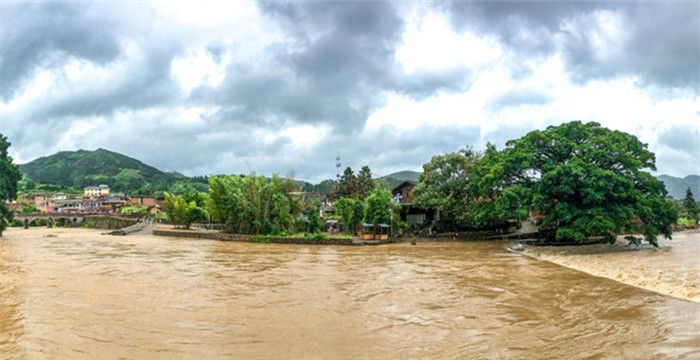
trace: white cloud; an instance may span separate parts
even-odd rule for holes
[[[449,20],[446,15],[440,12],[417,7],[409,16],[409,21],[403,36],[403,43],[396,52],[396,58],[402,66],[405,72],[409,74],[422,71],[444,70],[461,68],[476,69],[498,60],[504,54],[496,38],[491,36],[478,36],[469,32],[457,33],[451,29]]]
[[[188,93],[194,88],[204,85],[215,88],[221,84],[226,75],[226,68],[231,61],[232,56],[230,51],[226,51],[217,62],[208,51],[202,48],[198,48],[185,56],[173,59],[171,63],[171,73],[181,87]]]

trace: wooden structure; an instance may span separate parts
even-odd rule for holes
[[[390,226],[386,224],[378,224],[378,225],[363,223],[361,232],[359,234],[360,240],[373,240],[388,241],[389,239]]]

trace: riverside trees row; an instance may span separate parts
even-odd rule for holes
[[[666,197],[665,186],[648,172],[655,170],[655,155],[633,135],[605,128],[596,123],[574,122],[532,131],[521,138],[507,142],[505,148],[500,150],[490,143],[482,153],[468,148],[434,157],[426,164],[414,192],[414,205],[439,211],[442,228],[492,229],[523,220],[535,212],[541,219],[540,234],[549,241],[576,242],[584,243],[594,236],[612,242],[620,234],[637,233],[654,246],[658,235],[671,236],[671,225],[678,220],[678,212]],[[321,230],[320,203],[313,199],[305,201],[293,194],[299,187],[294,181],[250,175],[246,176],[217,176],[209,178],[209,194],[195,193],[182,196],[166,195],[165,209],[172,220],[187,227],[196,221],[211,221],[223,224],[226,232],[250,234],[282,234],[302,231],[315,232]],[[398,228],[398,207],[387,190],[377,186],[368,167],[364,167],[356,176],[349,167],[333,188],[336,215],[351,234],[361,221],[374,224],[391,223]],[[16,195],[19,173],[7,154],[8,142],[0,135],[0,197],[10,199]],[[4,203],[0,203],[0,232],[11,216]],[[639,243],[642,239],[632,235],[629,240]],[[690,213],[697,217],[697,209],[691,209]]]

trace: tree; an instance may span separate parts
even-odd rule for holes
[[[178,225],[180,225],[187,229],[189,229],[192,223],[199,221],[206,221],[209,216],[205,209],[199,207],[195,201],[186,201],[184,197],[167,193],[165,193],[164,205],[164,209],[171,221]]]
[[[339,180],[338,187],[337,195],[340,199],[340,197],[345,197],[356,198],[356,187],[357,179],[351,167],[347,167],[344,171]]]
[[[305,201],[304,207],[304,212],[306,216],[308,222],[307,231],[311,233],[315,233],[320,231],[323,226],[320,215],[321,204],[319,200],[315,198],[310,198]]]
[[[271,234],[290,233],[295,227],[295,222],[301,208],[300,201],[289,195],[296,187],[293,181],[283,180],[276,175],[269,179],[250,175],[245,177],[235,176],[218,176],[209,178],[209,197],[206,201],[206,206],[214,221],[224,223],[225,232],[247,234]]]
[[[689,186],[685,197],[683,201],[683,207],[689,218],[697,222],[700,210],[692,192]]]
[[[8,142],[6,137],[0,134],[0,237],[6,228],[8,222],[12,221],[13,217],[12,211],[7,208],[6,203],[8,201],[15,198],[18,188],[18,183],[22,178],[17,166],[12,163],[12,158],[8,155],[8,150],[11,144]]]
[[[339,216],[345,232],[349,234],[354,234],[357,227],[363,220],[364,214],[364,202],[358,199],[344,197],[337,200],[334,204],[335,211]]]
[[[394,203],[390,192],[385,189],[377,188],[371,192],[366,201],[366,206],[364,214],[364,222],[376,225],[381,224],[390,224],[392,219],[392,206]]]
[[[370,168],[367,166],[363,166],[358,174],[357,173],[355,192],[354,196],[359,199],[366,199],[372,191],[376,186],[375,182],[372,178],[372,174]]]
[[[469,148],[465,148],[456,152],[435,156],[428,163],[423,166],[423,172],[414,190],[414,204],[419,207],[427,209],[434,209],[440,212],[441,221],[452,228],[474,226],[473,198],[470,190],[472,174],[471,170],[475,163],[480,159],[480,155]]]
[[[496,218],[506,209],[521,215],[533,209],[543,215],[542,232],[551,241],[575,241],[582,243],[591,237],[599,236],[609,242],[614,242],[618,234],[638,230],[650,244],[658,246],[656,239],[659,234],[671,238],[671,226],[678,218],[672,206],[665,198],[667,194],[663,184],[644,170],[655,170],[655,155],[633,135],[607,129],[596,123],[583,123],[576,121],[556,126],[551,126],[543,131],[532,131],[520,139],[508,141],[503,152],[490,151],[475,170],[475,195],[484,203],[492,203],[490,216]],[[630,241],[638,243],[640,239],[631,236]]]

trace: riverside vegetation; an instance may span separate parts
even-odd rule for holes
[[[602,127],[598,124],[575,121],[539,131],[533,131],[518,139],[507,142],[505,148],[500,150],[490,143],[482,153],[468,148],[434,157],[424,167],[415,191],[414,206],[440,211],[440,220],[431,225],[446,231],[458,231],[464,229],[499,229],[523,220],[535,213],[541,218],[540,235],[545,241],[585,243],[594,238],[613,243],[618,234],[642,234],[627,239],[637,244],[643,239],[655,246],[658,234],[670,238],[672,227],[679,219],[679,213],[685,216],[683,221],[696,221],[698,212],[691,191],[682,206],[667,199],[664,185],[647,171],[655,170],[655,155],[634,136]],[[294,194],[301,186],[298,182],[276,176],[266,178],[252,174],[247,176],[229,175],[207,177],[207,191],[189,191],[179,195],[166,193],[164,206],[169,220],[186,228],[197,222],[214,222],[222,225],[225,232],[258,235],[316,234],[321,230],[320,203],[314,199],[304,201]],[[335,219],[341,221],[343,231],[352,235],[361,223],[389,223],[398,231],[404,226],[399,219],[399,209],[388,190],[372,178],[371,170],[366,165],[356,174],[349,167],[332,187],[330,197],[335,199]],[[3,136],[1,149],[3,170],[0,185],[0,195],[7,199],[16,196],[19,173],[7,154],[9,145]],[[2,227],[11,216],[3,204]]]

